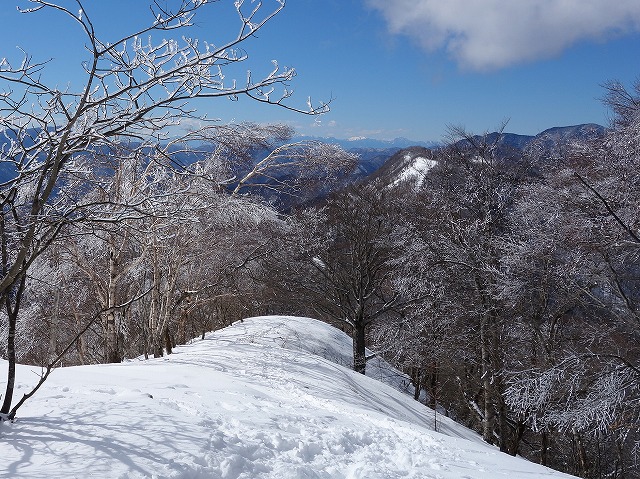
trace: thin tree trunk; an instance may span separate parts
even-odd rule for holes
[[[105,361],[108,363],[117,363],[121,362],[118,345],[118,325],[116,319],[116,310],[114,309],[117,304],[116,299],[117,277],[118,279],[116,253],[114,244],[109,244],[109,276],[107,290],[107,310],[105,320]]]
[[[49,326],[49,348],[47,357],[51,358],[56,356],[56,352],[58,339],[59,317],[60,291],[61,290],[57,289],[54,296],[54,302],[53,309]]]
[[[491,383],[493,371],[491,367],[489,341],[488,340],[488,325],[489,319],[484,316],[481,321],[480,333],[481,351],[481,365],[483,396],[482,395],[483,405],[483,441],[493,444],[494,440],[493,434],[494,430],[495,414],[493,402],[492,387]]]
[[[171,337],[168,326],[169,325],[165,325],[164,329],[164,333],[163,336],[164,336],[165,348],[168,355],[173,353],[172,352],[173,346]]]
[[[10,295],[4,294],[5,304],[8,320],[7,355],[8,366],[7,379],[3,403],[0,409],[0,413],[8,415],[11,410],[11,404],[13,399],[13,395],[15,387],[16,369],[16,356],[15,339],[18,315],[21,303],[22,295],[24,291],[26,280],[26,276],[22,275],[15,289],[14,297],[16,297],[12,306]]]
[[[86,342],[84,335],[81,335],[76,342],[76,346],[79,360],[82,365],[86,364],[87,347]],[[78,331],[82,328],[81,315],[76,311],[74,314],[76,322],[76,327]]]
[[[431,369],[428,374],[428,395],[427,399],[428,403],[427,406],[435,410],[437,406],[437,394],[439,378],[437,365],[434,361],[431,366]]]
[[[578,467],[577,474],[581,477],[586,477],[589,468],[588,466],[588,462],[586,457],[586,453],[582,439],[580,435],[577,431],[573,430],[573,437],[575,444],[576,448],[577,462],[578,460],[577,467]]]
[[[418,401],[420,397],[421,387],[421,371],[420,369],[416,367],[412,367],[411,369],[411,373],[412,381],[414,385],[414,400]]]
[[[542,432],[540,458],[539,463],[542,465],[547,466],[548,464],[549,436],[549,433],[546,431]]]
[[[106,363],[117,363],[121,362],[119,352],[118,341],[117,326],[116,313],[112,308],[106,315]]]
[[[357,321],[353,330],[353,342],[354,364],[354,370],[364,375],[366,371],[366,360],[365,337],[365,326],[363,321]]]
[[[14,389],[15,388],[16,366],[15,338],[17,314],[8,313],[9,328],[7,342],[7,354],[8,366],[7,383],[4,396],[4,399],[0,413],[7,414],[10,412]]]

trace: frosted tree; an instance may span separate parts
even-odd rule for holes
[[[406,306],[407,300],[394,285],[394,223],[393,210],[389,192],[375,183],[357,188],[354,187],[331,198],[326,208],[319,212],[319,216],[308,215],[309,222],[304,225],[308,248],[306,252],[308,264],[312,267],[311,279],[307,281],[306,286],[319,313],[324,317],[339,324],[350,332],[353,340],[354,370],[364,374],[366,369],[366,354],[367,336],[373,324],[388,315],[397,314]]]
[[[615,113],[611,127],[604,137],[573,145],[555,165],[544,168],[538,181],[526,186],[521,205],[514,214],[518,234],[513,238],[510,266],[516,280],[509,287],[530,339],[531,356],[512,372],[506,394],[510,406],[525,419],[531,428],[543,436],[542,460],[547,461],[547,435],[569,443],[576,449],[575,473],[585,476],[594,473],[596,467],[613,473],[621,467],[630,473],[639,439],[637,434],[640,358],[637,346],[640,304],[638,266],[640,246],[638,235],[638,177],[640,145],[638,141],[640,87],[631,92],[617,82],[608,85],[607,102]],[[610,464],[595,464],[592,453],[609,449]]]
[[[74,180],[77,155],[90,149],[109,148],[126,139],[137,142],[137,149],[164,153],[160,141],[167,133],[168,128],[187,118],[198,118],[188,101],[197,98],[236,98],[245,96],[257,101],[312,114],[326,112],[327,104],[315,106],[309,100],[304,108],[297,108],[289,103],[292,93],[289,83],[295,75],[295,69],[281,68],[275,61],[264,76],[257,77],[250,71],[235,79],[227,76],[228,71],[238,71],[248,58],[243,45],[285,7],[285,1],[250,3],[239,0],[228,6],[236,10],[238,27],[235,35],[215,43],[201,42],[187,35],[202,10],[227,7],[216,2],[179,0],[165,2],[151,1],[149,21],[137,30],[118,38],[111,38],[96,29],[91,12],[80,0],[59,1],[29,0],[22,13],[26,15],[58,15],[65,23],[65,28],[79,29],[84,35],[86,57],[77,59],[85,69],[81,87],[64,89],[45,83],[42,73],[48,62],[37,60],[28,52],[18,61],[4,56],[0,62],[0,127],[2,138],[0,161],[5,176],[0,190],[0,248],[2,256],[2,275],[0,281],[0,296],[6,308],[8,373],[6,388],[0,413],[5,417],[14,417],[16,408],[12,406],[15,378],[15,336],[27,272],[35,260],[54,241],[66,224],[83,220],[83,210],[73,203],[60,201],[57,191],[60,186]]]
[[[329,192],[344,175],[357,165],[357,155],[346,151],[338,145],[310,140],[291,141],[295,131],[291,127],[281,124],[268,124],[242,123],[207,127],[197,134],[198,138],[214,147],[208,159],[228,175],[226,182],[233,196],[260,193],[265,199],[283,203],[278,199],[283,196],[295,202],[300,203]]]
[[[260,282],[239,278],[274,254],[275,236],[288,222],[250,192],[262,186],[251,182],[238,189],[236,176],[247,177],[255,162],[260,164],[260,175],[277,174],[284,166],[289,174],[287,181],[272,186],[284,194],[299,195],[293,184],[304,174],[318,176],[321,162],[325,173],[318,181],[326,188],[329,175],[337,175],[337,168],[349,164],[354,156],[334,147],[326,148],[331,155],[305,160],[321,148],[314,143],[285,143],[292,130],[279,125],[229,124],[212,126],[201,132],[208,142],[197,155],[190,147],[182,152],[176,144],[171,153],[203,158],[188,165],[188,170],[167,167],[163,158],[120,145],[105,152],[97,151],[76,157],[88,167],[75,192],[64,184],[65,196],[83,206],[84,220],[68,227],[64,236],[58,238],[54,256],[45,253],[48,275],[54,278],[82,278],[84,283],[75,287],[93,305],[104,311],[90,330],[80,339],[84,356],[102,362],[117,362],[128,355],[161,355],[175,344],[185,342],[187,331],[198,334],[188,323],[193,314],[215,316],[215,304],[246,303],[241,296],[254,296]],[[67,318],[62,334],[55,325],[60,321],[42,322],[50,315],[40,314],[33,318],[28,327],[23,320],[18,339],[49,337],[52,344],[83,327]],[[29,305],[36,304],[45,312],[51,307],[49,281],[30,282]],[[79,312],[75,300],[55,290],[55,312],[94,317],[91,308]],[[253,157],[259,153],[268,156],[275,150],[299,153],[297,157],[286,155],[271,164]],[[31,347],[32,356],[21,350],[21,357],[40,357],[39,364],[47,362]],[[116,306],[140,295],[139,300],[124,309]],[[255,278],[256,270],[247,275]]]
[[[422,196],[417,194],[416,189],[412,186],[401,192],[402,204],[395,228],[395,245],[396,253],[393,262],[396,273],[393,286],[404,298],[411,299],[402,310],[402,314],[387,319],[376,326],[374,333],[376,349],[383,352],[384,357],[410,375],[415,388],[413,397],[417,400],[424,399],[426,404],[434,409],[438,408],[440,391],[447,387],[447,362],[456,352],[458,331],[454,319],[462,305],[457,306],[441,283],[436,280],[438,269],[435,265],[429,235],[424,232],[431,230],[432,225],[427,225],[425,216],[429,215]]]
[[[500,136],[474,136],[461,129],[453,128],[451,142],[435,154],[436,164],[425,177],[414,204],[419,205],[411,220],[414,226],[413,249],[405,252],[411,276],[429,279],[422,282],[426,291],[433,290],[437,305],[432,311],[433,321],[416,321],[417,333],[423,330],[436,332],[441,328],[453,332],[448,347],[456,343],[461,360],[452,362],[444,355],[432,355],[433,360],[442,359],[439,368],[457,381],[457,393],[449,395],[450,407],[482,430],[484,441],[500,445],[501,450],[515,454],[518,441],[516,427],[511,421],[502,396],[506,352],[507,312],[500,290],[502,242],[509,234],[507,218],[514,199],[515,185],[521,172],[519,157],[505,156],[498,151]]]

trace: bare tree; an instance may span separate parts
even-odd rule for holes
[[[499,445],[503,451],[516,454],[518,437],[503,398],[505,361],[507,345],[506,334],[508,327],[506,302],[500,293],[501,264],[504,240],[509,234],[507,220],[520,172],[519,157],[505,154],[499,150],[501,134],[493,136],[473,136],[461,129],[453,129],[450,144],[434,153],[435,164],[422,181],[413,204],[418,205],[409,218],[414,226],[412,248],[405,252],[405,263],[413,266],[408,271],[427,292],[430,288],[436,300],[434,307],[424,313],[435,317],[430,321],[414,321],[416,335],[437,335],[439,329],[450,332],[447,348],[456,348],[455,354],[440,356],[439,370],[458,381],[457,394],[446,393],[452,402],[444,406],[467,420],[469,425],[481,429],[485,441]],[[439,358],[427,348],[421,350],[431,355],[431,362]],[[434,383],[430,389],[439,390]]]
[[[78,28],[84,33],[87,55],[82,64],[84,69],[83,85],[76,90],[61,90],[45,83],[41,74],[48,62],[38,61],[28,54],[16,65],[5,58],[0,62],[0,82],[4,83],[0,101],[0,126],[3,138],[0,161],[8,176],[0,186],[0,251],[2,259],[2,276],[0,280],[0,296],[5,306],[8,324],[7,353],[9,364],[6,389],[0,413],[13,418],[16,409],[11,409],[15,379],[15,336],[27,272],[38,256],[48,248],[66,224],[83,219],[83,210],[79,205],[59,200],[58,189],[72,179],[78,170],[77,155],[90,149],[112,147],[126,139],[138,141],[137,150],[157,150],[159,154],[165,153],[159,143],[170,127],[187,118],[196,118],[196,112],[188,106],[188,101],[195,98],[235,98],[245,96],[257,101],[311,114],[327,111],[326,103],[315,107],[309,102],[304,110],[287,103],[292,94],[289,84],[296,70],[279,67],[276,62],[265,76],[255,79],[249,70],[243,80],[227,80],[225,72],[234,65],[240,65],[249,58],[241,46],[285,7],[284,0],[276,0],[270,10],[263,2],[247,4],[242,0],[234,3],[238,21],[237,34],[228,40],[220,39],[217,45],[201,42],[185,35],[201,10],[214,8],[214,2],[178,0],[171,2],[151,2],[149,24],[120,38],[106,39],[96,29],[89,9],[79,0],[59,1],[29,0],[30,7],[20,11],[28,16],[46,13],[63,16],[69,28]],[[173,39],[153,39],[153,33],[183,35],[181,41]]]
[[[305,226],[309,239],[308,260],[314,271],[307,285],[314,298],[314,305],[322,316],[346,328],[353,337],[354,370],[364,374],[366,366],[366,334],[373,322],[401,308],[404,299],[393,284],[393,273],[392,260],[394,256],[392,208],[389,198],[389,192],[375,184],[352,188],[331,198],[325,210],[311,224]],[[311,226],[315,221],[315,229]]]
[[[604,137],[581,142],[568,149],[558,163],[543,170],[541,180],[528,188],[518,212],[520,227],[515,244],[521,253],[528,251],[530,261],[527,270],[536,277],[521,283],[521,290],[545,300],[534,303],[530,297],[525,301],[535,308],[524,322],[535,332],[536,343],[543,352],[514,371],[507,390],[508,403],[537,431],[545,436],[554,431],[556,441],[572,445],[578,453],[567,461],[575,465],[572,472],[585,477],[599,477],[604,474],[620,477],[637,472],[634,457],[640,442],[636,427],[640,413],[637,405],[640,394],[640,353],[638,346],[640,313],[638,215],[640,200],[638,195],[640,151],[638,140],[640,101],[640,86],[631,92],[618,83],[609,83],[606,100],[615,115],[611,127]],[[596,460],[595,451],[602,455],[602,460]],[[516,298],[527,298],[517,293]]]

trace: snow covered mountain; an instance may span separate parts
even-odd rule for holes
[[[415,181],[420,184],[425,174],[436,164],[432,150],[421,146],[413,146],[398,151],[368,179],[381,178],[386,184],[395,185],[408,180]]]
[[[379,361],[370,368],[372,375],[396,386],[354,373],[344,365],[348,363],[352,345],[345,333],[313,319],[286,317],[263,317],[244,320],[177,349],[171,356],[148,360],[133,360],[123,364],[73,367],[57,369],[39,392],[23,406],[15,423],[0,423],[0,477],[15,478],[224,479],[310,478],[373,479],[411,478],[468,479],[556,479],[572,477],[505,454],[482,442],[475,433],[432,411],[401,392],[405,379]],[[18,368],[19,394],[28,390],[39,369],[23,366]]]

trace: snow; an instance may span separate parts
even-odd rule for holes
[[[437,161],[419,156],[416,157],[411,160],[411,155],[407,154],[405,157],[406,162],[412,160],[405,169],[399,174],[397,179],[394,181],[393,186],[409,180],[414,179],[419,187],[422,182],[424,175],[437,164]]]
[[[435,433],[433,412],[402,392],[371,377],[362,376],[347,368],[351,351],[350,339],[342,332],[317,320],[289,317],[250,318],[177,349],[168,357],[147,360],[137,359],[121,364],[62,368],[54,372],[42,389],[22,407],[15,422],[0,423],[0,477],[29,478],[205,479],[312,478],[364,479],[425,478],[441,479],[554,478],[572,477],[505,454],[482,442],[475,433],[439,415]],[[401,388],[406,380],[378,359],[372,362],[371,373]],[[19,396],[35,381],[36,367],[18,366]],[[1,362],[0,374],[6,374],[6,362]]]

